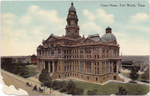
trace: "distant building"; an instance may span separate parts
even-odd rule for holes
[[[114,34],[112,34],[112,30],[110,27],[106,28],[106,31],[104,35],[100,38],[99,34],[96,34],[90,35],[86,38],[83,36],[82,38],[79,34],[78,18],[76,13],[76,9],[74,7],[72,2],[70,9],[69,7],[69,10],[68,15],[66,21],[67,21],[66,30],[66,35],[61,37],[62,36],[56,36],[52,34],[45,40],[43,40],[42,45],[39,45],[37,49],[37,63],[38,69],[40,72],[43,68],[45,69],[49,72],[53,74],[55,80],[56,79],[76,78],[91,82],[103,83],[104,82],[108,80],[121,80],[118,75],[118,70],[119,72],[121,58],[119,56],[119,44],[117,44],[117,40]]]
[[[37,63],[37,56],[33,54],[32,56],[2,56],[1,58],[1,62],[2,64],[4,60],[9,60],[13,63],[19,62],[24,63],[30,64],[33,63],[35,63],[33,64]]]
[[[139,70],[143,70],[144,64],[143,66],[143,61],[122,61],[122,69],[129,69],[129,70],[133,67],[135,67]]]
[[[31,57],[31,63],[37,63],[37,56],[33,54]]]
[[[11,57],[6,57],[8,58],[1,58],[1,64],[5,61],[11,62],[12,64],[13,60]]]

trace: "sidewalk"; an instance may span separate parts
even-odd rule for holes
[[[120,73],[121,74],[118,74],[119,77],[124,80],[125,83],[129,83],[127,82],[131,81],[131,78],[129,78],[125,76]],[[150,84],[148,83],[146,83],[135,80],[136,83],[137,81],[137,84],[146,85],[150,86]]]
[[[38,89],[40,86],[43,90],[44,88],[43,86],[42,88],[40,85],[40,81],[39,83],[38,78],[34,77],[36,76],[32,77],[26,79],[22,77],[16,75],[8,72],[4,70],[1,70],[1,74],[4,74],[8,76],[21,82],[24,83],[24,85],[21,86],[25,86],[26,81],[27,82],[30,82],[28,83],[33,85],[32,86],[38,85],[37,86]],[[46,92],[47,95],[66,95],[68,94],[60,93],[60,92],[55,90],[51,90],[52,93],[50,94],[50,89],[45,87],[45,94]],[[35,93],[35,95],[36,95],[36,94]]]

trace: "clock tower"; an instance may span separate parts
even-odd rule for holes
[[[76,10],[73,5],[73,3],[71,3],[71,7],[69,9],[68,15],[66,20],[67,22],[67,24],[65,30],[66,28],[66,35],[64,36],[68,37],[71,37],[76,38],[80,37],[79,32],[78,19],[76,12]]]

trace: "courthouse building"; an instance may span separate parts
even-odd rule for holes
[[[99,36],[99,34],[88,35],[88,37],[87,38],[80,36],[79,32],[78,19],[77,15],[76,10],[73,5],[73,3],[71,3],[71,7],[69,9],[67,19],[66,18],[67,23],[66,28],[66,32],[65,36],[56,36],[52,34],[45,40],[43,40],[42,45],[37,46],[37,66],[39,71],[40,71],[44,68],[45,69],[51,74],[52,74],[54,79],[59,79],[76,78],[91,82],[103,83],[104,82],[108,80],[117,80],[121,81],[117,73],[119,72],[121,58],[119,56],[119,45],[117,44],[117,40],[110,27],[106,28],[106,31],[102,37]],[[58,27],[60,26],[55,26]]]

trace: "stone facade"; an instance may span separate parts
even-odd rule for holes
[[[117,42],[116,37],[112,34],[112,30],[110,27],[106,28],[106,31],[104,35],[100,38],[99,34],[96,34],[90,35],[86,38],[83,36],[82,38],[79,34],[78,18],[76,13],[76,9],[74,7],[72,2],[70,9],[69,7],[68,15],[66,21],[67,21],[66,30],[66,35],[61,37],[52,34],[45,40],[43,40],[42,45],[37,46],[37,63],[38,71],[40,71],[44,68],[45,69],[51,74],[52,74],[54,79],[55,79],[78,78],[86,81],[93,82],[102,83],[108,80],[121,80],[118,76],[118,70],[119,72],[121,58],[119,56],[119,44],[117,44]]]

